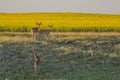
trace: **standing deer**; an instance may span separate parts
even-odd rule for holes
[[[38,71],[38,67],[40,62],[40,57],[34,52],[33,51],[34,59],[35,59],[34,62],[34,67],[36,73]]]
[[[41,25],[41,21],[40,23],[36,22],[36,27],[32,28],[31,30],[33,38],[36,39],[38,30],[40,25]]]
[[[47,35],[47,38],[50,34],[51,30],[53,26],[54,25],[48,25],[48,29],[46,30],[38,30],[38,34],[41,35]]]

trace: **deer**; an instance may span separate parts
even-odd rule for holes
[[[38,67],[40,62],[40,57],[34,52],[33,51],[34,59],[34,68],[36,73],[38,71]]]
[[[31,30],[33,38],[34,39],[36,39],[38,30],[41,24],[41,21],[40,23],[36,22],[36,26],[33,28]]]
[[[51,30],[53,26],[54,25],[48,25],[48,29],[46,30],[38,30],[38,34],[41,35],[46,35],[48,37],[50,34]]]

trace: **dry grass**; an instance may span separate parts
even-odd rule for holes
[[[69,36],[70,34],[70,36],[79,35],[87,35],[100,36],[112,36],[117,35],[115,36],[120,35],[120,33],[118,32],[53,32],[50,34],[55,35],[65,35]]]

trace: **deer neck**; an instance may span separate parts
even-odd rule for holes
[[[35,26],[38,28],[39,28],[39,25]]]

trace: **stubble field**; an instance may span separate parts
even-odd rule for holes
[[[7,32],[4,32],[0,33],[0,80],[51,80],[120,80],[120,34],[118,33],[95,33],[91,32],[85,33],[51,33],[51,34],[48,38],[46,37],[42,38],[40,37],[36,40],[32,39],[32,37],[30,33],[25,33]],[[35,74],[33,62],[34,64],[34,59],[32,53],[33,49],[41,58],[38,73],[36,73]]]

